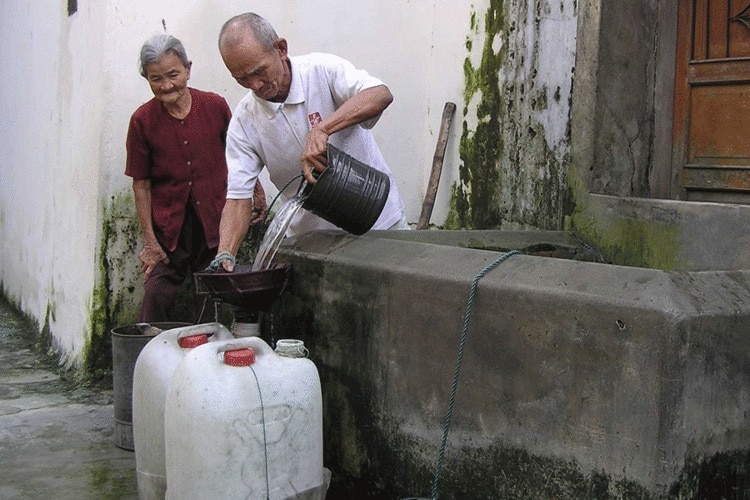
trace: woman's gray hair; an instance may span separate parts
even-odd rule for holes
[[[261,16],[252,12],[248,12],[234,17],[225,22],[220,32],[219,39],[219,47],[230,46],[240,42],[244,34],[251,33],[256,41],[270,51],[274,49],[274,43],[279,38],[271,23]]]
[[[166,34],[154,36],[145,42],[141,47],[139,64],[140,68],[140,74],[146,79],[147,73],[146,69],[149,64],[156,61],[169,52],[172,52],[177,55],[185,67],[189,67],[189,60],[185,49],[181,41],[173,36]]]

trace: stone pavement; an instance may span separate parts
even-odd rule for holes
[[[31,347],[38,333],[4,299],[0,298],[0,500],[43,499],[137,499],[137,489],[134,453],[117,447],[113,438],[112,388],[79,387],[61,377],[53,363]]]

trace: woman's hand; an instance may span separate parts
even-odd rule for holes
[[[169,260],[166,254],[159,244],[150,244],[144,246],[139,255],[142,263],[141,270],[144,274],[146,280],[153,271],[157,263],[162,262],[168,265]]]

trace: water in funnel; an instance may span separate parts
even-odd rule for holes
[[[252,271],[262,271],[268,269],[289,226],[294,216],[302,206],[307,196],[299,193],[284,204],[275,215],[266,232],[260,246],[252,267]]]

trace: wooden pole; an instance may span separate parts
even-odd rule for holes
[[[423,203],[420,217],[416,229],[421,230],[428,228],[439,184],[449,131],[456,106],[453,102],[446,102],[442,115],[441,124],[432,165],[431,174]]]

